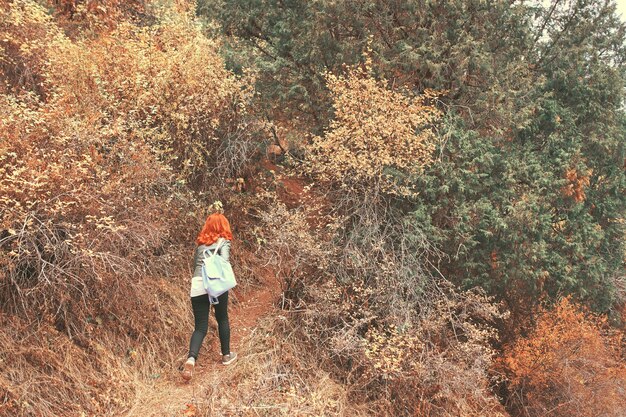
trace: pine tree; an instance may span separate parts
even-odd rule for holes
[[[479,285],[509,301],[510,307],[523,309],[543,295],[575,294],[598,310],[608,310],[615,301],[615,281],[620,274],[623,260],[624,174],[624,26],[615,15],[614,1],[598,0],[555,1],[547,5],[516,4],[506,1],[459,0],[437,1],[368,0],[358,1],[225,0],[211,12],[238,47],[249,46],[236,53],[228,51],[232,63],[255,66],[259,72],[258,85],[261,104],[273,120],[319,135],[333,120],[332,100],[322,78],[325,71],[342,74],[347,66],[358,64],[366,45],[372,45],[373,71],[389,81],[390,89],[407,89],[419,94],[429,88],[443,92],[438,105],[447,115],[438,135],[437,162],[412,179],[421,196],[411,201],[400,201],[400,207],[449,256],[441,265],[444,275],[467,286]]]

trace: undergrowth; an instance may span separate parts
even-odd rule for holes
[[[106,20],[101,9],[84,9],[74,15],[92,29],[77,37],[69,20],[30,0],[0,3],[0,114],[0,269],[0,313],[3,323],[0,333],[0,415],[48,416],[69,415],[120,415],[133,400],[133,382],[173,368],[185,348],[190,314],[186,295],[194,237],[204,219],[204,206],[227,191],[225,178],[241,175],[253,154],[258,129],[245,109],[251,93],[248,83],[227,71],[218,51],[219,43],[203,36],[188,7],[153,6],[149,11],[152,17],[139,26],[131,16],[124,17],[122,4],[110,5],[116,24],[94,24]],[[252,274],[244,268],[239,277],[243,285]]]

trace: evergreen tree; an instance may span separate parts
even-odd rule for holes
[[[374,70],[388,80],[391,89],[408,89],[418,93],[429,87],[444,92],[438,104],[447,116],[438,133],[437,162],[413,180],[420,197],[402,204],[410,219],[429,232],[431,238],[449,257],[439,266],[447,277],[468,286],[479,285],[509,301],[512,308],[528,306],[542,295],[575,294],[598,310],[608,310],[615,300],[614,281],[621,273],[623,260],[624,174],[624,24],[617,19],[613,0],[556,0],[548,5],[515,4],[507,1],[459,0],[434,1],[376,0],[350,1],[224,0],[210,12],[235,43],[241,52],[227,49],[233,65],[253,65],[258,71],[259,100],[273,119],[319,135],[333,117],[329,95],[324,83],[324,71],[343,73],[346,64],[357,64],[366,45],[371,45]],[[206,2],[200,2],[199,11],[206,11]]]

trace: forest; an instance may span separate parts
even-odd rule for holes
[[[626,55],[626,17],[611,0],[0,0],[0,415],[33,417],[140,416],[351,416],[498,417],[622,417],[626,415]],[[232,334],[240,359],[231,367],[217,365],[217,328],[211,323],[194,380],[186,384],[179,376],[194,323],[188,296],[196,238],[214,200],[222,201],[233,232],[231,259],[238,284],[231,296]]]

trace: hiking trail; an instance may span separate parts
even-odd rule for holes
[[[242,288],[238,287],[233,290],[232,301],[229,306],[229,317],[231,328],[231,348],[240,355],[234,364],[225,366],[220,363],[221,356],[217,334],[217,325],[212,309],[210,314],[209,329],[201,350],[191,381],[187,382],[182,379],[180,372],[183,361],[172,365],[171,369],[166,371],[153,383],[138,383],[138,390],[133,407],[127,412],[126,417],[196,417],[204,414],[196,410],[196,404],[211,403],[213,388],[228,379],[228,370],[239,365],[238,363],[246,354],[244,349],[246,340],[250,338],[259,323],[270,315],[279,301],[281,293],[281,283],[278,277],[271,271],[264,269],[259,277],[259,283]],[[281,173],[279,167],[268,162],[266,168],[274,170],[280,187],[277,192],[281,201],[289,208],[295,208],[311,197],[305,191],[304,180]],[[190,327],[188,332],[190,337],[194,327]],[[187,345],[189,340],[182,340],[182,344]]]

